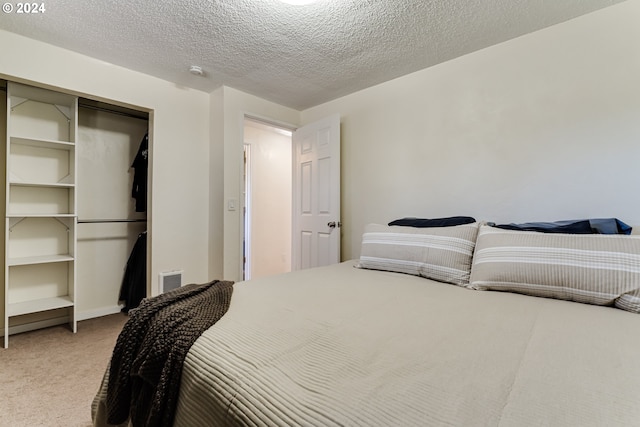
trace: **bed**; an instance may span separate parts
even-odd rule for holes
[[[235,284],[228,312],[195,341],[184,361],[174,426],[542,426],[634,426],[640,424],[640,315],[604,300],[598,305],[575,302],[567,292],[559,297],[542,297],[513,292],[486,292],[473,289],[491,289],[487,277],[475,277],[470,270],[474,249],[456,244],[455,252],[469,261],[467,276],[460,279],[454,266],[444,266],[453,278],[451,282],[426,278],[423,269],[417,274],[365,267],[367,257],[380,260],[379,243],[386,232],[384,227],[368,230],[372,247],[362,249],[362,259]],[[94,403],[94,426],[107,425],[101,413],[99,392]],[[640,258],[624,258],[633,273],[640,268]],[[432,246],[419,256],[440,258],[437,247]],[[494,231],[480,227],[478,239]],[[621,290],[635,299],[635,287]],[[491,250],[492,243],[486,240],[483,247],[474,250]],[[477,224],[461,226],[471,231]]]

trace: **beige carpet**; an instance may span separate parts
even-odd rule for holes
[[[59,427],[91,427],[91,404],[93,397],[98,389],[117,337],[127,319],[123,313],[78,322],[78,332],[74,335],[67,326],[59,326],[10,336],[8,349],[0,349],[0,427],[32,427],[36,426]]]

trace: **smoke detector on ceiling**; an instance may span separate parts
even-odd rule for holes
[[[204,74],[202,67],[196,65],[192,65],[191,67],[190,65],[189,72],[192,74],[198,76],[203,76]]]

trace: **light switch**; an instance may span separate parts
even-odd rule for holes
[[[228,199],[228,211],[235,211],[237,208],[237,199]]]

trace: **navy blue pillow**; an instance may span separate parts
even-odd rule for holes
[[[473,217],[463,216],[456,216],[452,217],[429,219],[417,218],[409,217],[395,220],[387,224],[390,226],[404,226],[420,228],[443,227],[454,226],[473,223],[477,221]]]
[[[631,234],[632,227],[615,218],[606,218],[604,219],[570,220],[551,222],[533,222],[517,224],[512,223],[508,224],[499,224],[489,223],[489,225],[499,228],[512,230],[527,231],[534,231],[548,233],[581,234]]]

